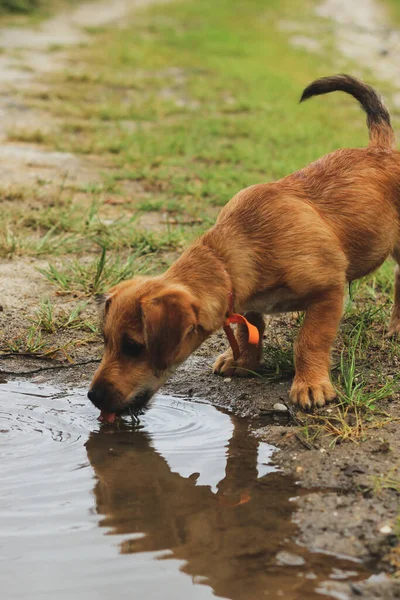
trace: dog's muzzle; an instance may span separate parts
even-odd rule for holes
[[[109,413],[117,413],[119,414],[131,411],[135,413],[143,410],[147,405],[154,393],[152,390],[148,389],[143,390],[134,395],[127,401],[121,395],[111,384],[104,384],[102,385],[96,385],[89,390],[87,395],[89,400],[93,403],[95,407],[102,411]]]

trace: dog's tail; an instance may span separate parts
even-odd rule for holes
[[[300,102],[308,99],[313,96],[320,95],[336,91],[342,91],[351,95],[356,98],[367,115],[367,123],[369,131],[370,146],[375,146],[383,148],[389,148],[394,146],[395,142],[395,136],[392,127],[389,113],[378,95],[372,87],[349,75],[342,74],[333,76],[321,78],[316,80],[306,87],[302,95]]]

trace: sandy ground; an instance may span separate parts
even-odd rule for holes
[[[333,25],[334,38],[336,47],[340,54],[353,60],[366,72],[370,71],[377,78],[390,83],[395,89],[400,90],[399,74],[400,70],[399,64],[400,54],[400,32],[392,27],[383,5],[375,0],[353,0],[349,2],[342,0],[325,0],[317,6],[316,11],[318,16],[329,19]],[[395,105],[399,105],[400,97],[399,93],[393,93],[393,100]]]
[[[390,489],[375,490],[376,481],[383,475],[397,473],[400,444],[396,421],[372,433],[367,442],[358,445],[349,443],[332,447],[330,438],[323,438],[309,444],[297,434],[303,417],[291,410],[277,410],[276,403],[286,405],[290,381],[267,382],[261,379],[223,379],[212,375],[211,366],[216,355],[225,349],[227,340],[219,333],[181,368],[162,391],[172,394],[203,397],[219,405],[230,406],[237,413],[257,418],[255,434],[280,448],[274,459],[285,473],[295,474],[301,486],[313,490],[302,499],[295,517],[299,527],[298,541],[310,548],[350,556],[371,565],[378,576],[351,588],[345,582],[334,582],[332,592],[340,599],[361,597],[372,599],[400,598],[400,583],[388,576],[400,559],[395,547],[399,504],[398,491]],[[147,0],[97,3],[94,22],[91,3],[82,3],[75,12],[59,15],[36,28],[0,31],[0,76],[5,87],[0,97],[0,173],[3,185],[24,184],[29,188],[39,179],[51,179],[51,185],[58,185],[67,177],[70,183],[94,183],[100,180],[99,165],[90,157],[82,159],[69,154],[45,151],[33,144],[7,143],[6,128],[15,123],[27,129],[45,126],[46,116],[20,105],[18,93],[27,86],[41,89],[40,73],[62,68],[67,55],[65,48],[50,54],[46,50],[54,43],[65,45],[88,42],[85,27],[113,23],[118,27],[127,11],[148,3]],[[396,78],[400,65],[400,33],[389,27],[388,18],[381,5],[374,0],[325,0],[316,5],[316,15],[325,20],[334,34],[339,64],[341,54],[354,59],[360,66],[360,73],[366,68],[393,85],[393,100],[400,99],[400,78]],[[7,336],[18,330],[26,311],[32,314],[38,298],[51,293],[51,287],[35,269],[39,262],[26,258],[0,262],[0,281],[3,291],[0,312],[0,333]],[[54,361],[9,356],[2,359],[0,374],[4,377],[29,377],[65,385],[86,385],[101,353],[100,345],[94,344],[81,350],[75,357],[80,364],[55,366]],[[281,27],[291,30],[291,42],[317,53],[321,44],[309,34],[296,30],[296,23],[284,23]],[[291,317],[280,317],[269,326],[266,336],[276,340],[277,332],[291,324]],[[394,401],[382,407],[392,417],[400,415],[399,403]]]

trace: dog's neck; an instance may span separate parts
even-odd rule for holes
[[[199,241],[184,252],[177,262],[172,265],[166,274],[166,279],[177,281],[188,289],[199,302],[200,307],[199,316],[199,324],[209,333],[216,331],[222,326],[228,312],[233,309],[235,294],[234,286],[226,265],[223,259],[214,248]]]

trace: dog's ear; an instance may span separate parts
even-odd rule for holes
[[[110,292],[111,293],[99,294],[95,295],[95,299],[101,321],[102,321],[106,318],[105,317],[107,314],[113,294]]]
[[[171,290],[142,302],[142,313],[145,342],[152,362],[156,371],[164,371],[172,365],[179,352],[182,342],[188,334],[196,328],[198,321],[198,312],[199,308],[195,299],[185,290]]]

